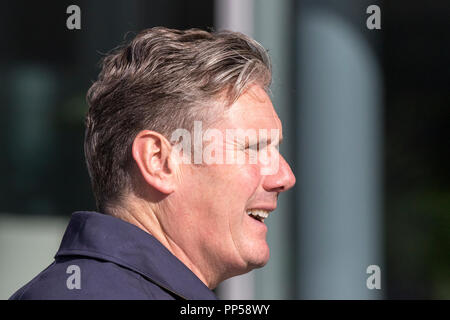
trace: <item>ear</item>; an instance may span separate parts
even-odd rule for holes
[[[176,172],[174,167],[176,164],[172,161],[171,154],[172,147],[168,140],[163,136],[156,132],[148,130],[142,130],[134,139],[132,147],[132,155],[136,163],[142,177],[146,182],[150,186],[164,194],[171,194],[174,190],[176,178],[175,176]]]

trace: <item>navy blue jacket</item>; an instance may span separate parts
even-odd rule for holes
[[[63,238],[59,249],[55,256],[55,261],[26,285],[17,291],[10,299],[196,299],[216,299],[214,293],[193,273],[158,241],[154,237],[133,225],[114,217],[94,212],[75,212],[72,216]],[[74,280],[73,276],[78,276],[78,284]]]

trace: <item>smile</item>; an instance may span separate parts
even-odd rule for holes
[[[269,215],[270,211],[261,209],[250,209],[245,212],[249,215],[249,216],[261,222],[265,222],[264,221]]]

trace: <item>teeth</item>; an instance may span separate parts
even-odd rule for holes
[[[269,211],[257,209],[250,209],[252,210],[247,210],[247,214],[257,217],[258,217],[264,220],[265,219],[269,216]]]

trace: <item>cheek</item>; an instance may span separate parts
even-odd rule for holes
[[[211,170],[212,174],[203,177],[205,187],[216,193],[218,189],[222,191],[221,195],[232,197],[233,194],[244,196],[253,193],[261,182],[261,177],[259,167],[260,166],[251,164],[239,165],[220,164],[211,166]],[[215,193],[217,197],[219,194]]]
[[[234,174],[229,176],[227,181],[223,185],[227,187],[223,192],[221,198],[223,210],[226,210],[230,225],[241,225],[242,221],[245,216],[245,211],[255,194],[260,184],[260,175],[257,166],[245,166],[247,167],[234,168]]]
[[[252,165],[248,164],[244,166],[239,168],[237,180],[239,184],[239,189],[244,195],[248,196],[254,193],[257,189],[261,182],[261,177],[259,167],[258,165]]]
[[[243,210],[248,204],[261,182],[260,170],[258,165],[234,165],[218,164],[200,168],[190,178],[189,186],[184,189],[185,205],[189,203],[190,209],[203,215],[202,221],[207,221],[211,222],[209,218],[215,218],[212,220],[220,220],[223,224],[223,219],[229,217],[239,217],[241,220]]]

